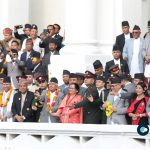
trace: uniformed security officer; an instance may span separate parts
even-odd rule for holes
[[[103,102],[99,99],[99,95],[97,89],[94,85],[95,78],[95,74],[91,73],[93,72],[87,71],[85,73],[85,78],[84,82],[87,87],[88,87],[83,98],[83,101],[79,103],[75,104],[75,108],[83,107],[83,123],[88,124],[98,124],[102,121],[101,120],[100,106],[102,106]]]

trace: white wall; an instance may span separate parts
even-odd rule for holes
[[[63,35],[64,33],[64,0],[30,0],[30,22],[33,23],[37,24],[39,29],[39,33],[41,33],[43,29],[44,29],[48,26],[47,25],[56,23],[60,24],[60,25],[62,28],[60,33]]]
[[[0,22],[0,38],[3,38],[2,31],[5,27],[9,27],[13,29],[13,26],[16,25],[20,24],[24,24],[28,22],[29,22],[29,0],[1,0],[0,3],[1,1],[1,5]]]
[[[142,0],[142,19],[141,17],[142,21],[142,33],[145,34],[143,33],[147,32],[147,23],[149,19],[150,21],[150,0]]]
[[[133,27],[135,24],[140,26],[142,34],[143,35],[144,35],[146,31],[147,33],[147,21],[150,20],[150,0],[123,0],[123,20],[128,20],[130,23],[131,29],[132,31]]]

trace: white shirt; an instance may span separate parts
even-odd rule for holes
[[[10,98],[6,107],[0,107],[0,114],[6,116],[7,116],[7,122],[12,122],[12,115],[10,114],[12,114],[11,110],[13,99],[14,91],[12,91]],[[10,91],[6,92],[4,90],[2,98],[2,102],[5,103]]]
[[[115,65],[118,64],[120,69],[121,69],[120,63],[120,59],[116,60],[115,58],[114,61]]]
[[[122,89],[121,89],[118,91],[118,95],[116,96],[114,96],[114,103],[117,99],[118,97],[119,99],[119,94],[121,93]]]
[[[126,34],[124,34],[125,38],[125,41],[129,39],[130,39],[130,33]]]
[[[6,62],[12,62],[11,58],[9,54],[6,54]],[[24,52],[20,51],[18,53],[18,57],[19,61],[21,57],[21,54]]]
[[[55,54],[55,50],[54,52],[51,52],[51,55],[54,55]]]
[[[99,95],[100,96],[102,91],[106,88],[102,87],[104,88],[100,89],[97,88]]]
[[[24,104],[26,98],[27,92],[23,94],[22,92],[21,97],[21,114],[22,116],[22,111]]]
[[[50,95],[50,107],[53,101],[54,95],[55,97],[55,92],[51,92]],[[48,122],[51,123],[50,117],[49,116]]]
[[[6,92],[4,90],[2,98],[2,103],[4,104],[5,103],[9,93],[9,92],[10,91]],[[6,116],[7,112],[7,106],[5,107],[1,107],[0,110],[1,110],[0,113],[2,116]]]
[[[139,58],[138,57],[140,49],[140,38],[136,39],[134,39],[133,48],[133,53],[132,57],[130,70],[130,74],[132,77],[133,78],[134,78],[134,74],[137,73],[141,73],[139,67]]]
[[[26,60],[31,57],[30,56],[30,54],[32,53],[27,51]]]

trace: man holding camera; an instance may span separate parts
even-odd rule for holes
[[[23,34],[19,34],[18,31],[18,29],[20,29],[24,27],[22,25],[18,25],[14,26],[14,36],[21,41],[21,46],[24,40],[25,39],[29,37],[30,36],[31,26],[30,24],[25,24],[23,31],[24,33]]]
[[[9,55],[11,59],[11,61],[5,63],[7,64],[3,66],[7,68],[7,75],[11,77],[12,85],[14,89],[18,89],[18,83],[16,77],[22,75],[22,70],[19,68],[21,67],[25,66],[23,65],[25,64],[18,59],[18,54],[17,50],[13,49],[11,49],[9,53]]]

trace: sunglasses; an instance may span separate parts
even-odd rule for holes
[[[37,82],[40,83],[38,84],[43,83],[45,82],[45,80],[42,80]]]

